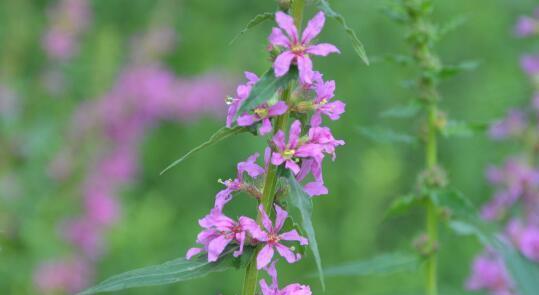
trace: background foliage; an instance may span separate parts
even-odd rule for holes
[[[60,216],[69,216],[81,209],[76,184],[55,183],[46,175],[47,167],[57,151],[68,143],[65,136],[71,114],[80,103],[98,96],[108,90],[125,59],[129,35],[147,28],[156,1],[92,0],[95,21],[82,40],[80,54],[62,68],[70,77],[66,93],[57,97],[46,93],[39,82],[46,60],[39,43],[47,20],[45,12],[53,1],[5,0],[0,2],[0,77],[19,92],[20,106],[17,120],[2,120],[0,132],[0,176],[9,175],[9,188],[21,192],[16,199],[7,197],[5,180],[0,188],[0,294],[39,294],[32,284],[32,272],[39,262],[71,250],[58,239],[56,225]],[[361,127],[393,126],[395,130],[418,127],[399,119],[380,119],[381,111],[406,102],[413,94],[402,81],[412,74],[407,68],[386,60],[388,56],[404,52],[403,29],[389,20],[383,13],[385,1],[341,0],[332,2],[334,9],[344,14],[350,26],[357,30],[373,62],[369,67],[363,65],[336,22],[329,20],[321,38],[339,46],[343,54],[315,61],[327,76],[338,82],[337,96],[347,102],[347,113],[334,127],[335,136],[346,141],[335,164],[325,168],[326,180],[332,194],[318,201],[313,213],[319,247],[326,266],[373,256],[379,252],[410,248],[410,238],[416,236],[424,218],[419,211],[410,216],[384,221],[384,212],[394,198],[407,191],[423,161],[418,145],[377,143],[362,135]],[[199,228],[196,221],[205,214],[221,185],[216,180],[233,176],[235,164],[249,154],[262,148],[259,141],[245,134],[218,144],[194,156],[162,176],[158,173],[174,159],[203,141],[223,124],[225,119],[208,118],[186,123],[164,122],[145,135],[141,153],[141,168],[136,182],[130,184],[122,194],[122,220],[107,234],[108,250],[98,266],[98,280],[123,271],[179,257],[193,244]],[[437,49],[444,61],[478,60],[481,66],[442,84],[443,106],[453,118],[476,122],[488,122],[503,115],[508,107],[528,102],[530,94],[529,85],[518,64],[518,57],[530,44],[512,37],[512,26],[518,15],[531,11],[534,2],[525,0],[437,0],[436,19],[440,24],[463,16],[467,21],[439,43]],[[265,49],[270,23],[262,24],[229,45],[230,41],[254,15],[275,9],[273,1],[216,1],[183,0],[171,6],[172,22],[180,37],[179,47],[164,60],[178,74],[189,76],[217,70],[238,81],[244,68],[260,74],[269,66]],[[443,141],[441,155],[454,185],[478,205],[492,193],[483,179],[486,163],[498,163],[503,155],[516,147],[493,144],[484,136]],[[369,278],[352,277],[327,279],[327,294],[396,294],[419,294],[423,277],[414,271],[403,274]],[[440,280],[444,294],[467,294],[462,287],[471,259],[481,247],[473,238],[457,238],[446,231],[442,235]],[[224,272],[194,281],[170,286],[121,292],[126,294],[238,294],[243,272]],[[322,292],[317,279],[308,276],[316,270],[311,256],[305,262],[283,269],[281,280],[299,279],[311,285],[315,294]]]

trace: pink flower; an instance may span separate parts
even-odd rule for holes
[[[315,111],[311,119],[311,125],[317,127],[321,125],[322,121],[321,115],[323,114],[327,116],[332,120],[338,120],[345,111],[345,103],[339,100],[332,102],[329,101],[334,97],[335,85],[335,81],[326,81],[328,82],[317,83],[315,87],[316,97],[314,101]]]
[[[474,291],[485,289],[496,295],[508,295],[513,294],[511,291],[511,283],[505,267],[502,260],[494,254],[490,253],[485,253],[475,259],[472,268],[472,274],[467,283],[467,289]]]
[[[243,249],[246,238],[246,228],[251,228],[257,226],[255,221],[247,217],[240,217],[239,221],[237,222],[224,215],[218,210],[215,207],[208,215],[199,221],[200,226],[205,229],[197,236],[197,242],[205,247],[201,248],[192,248],[186,253],[186,258],[190,259],[194,256],[204,251],[208,251],[208,261],[212,262],[217,261],[220,255],[231,242],[235,242],[239,244],[239,249],[232,254],[236,257],[240,256],[243,252]]]
[[[84,256],[92,259],[100,256],[103,251],[103,239],[101,231],[101,228],[94,223],[87,217],[79,217],[78,219],[67,221],[61,228],[64,238],[72,244],[78,247],[84,255]]]
[[[511,221],[508,227],[508,231],[513,241],[522,253],[529,259],[534,261],[539,262],[539,228],[533,225],[523,226],[520,222],[516,221]]]
[[[226,126],[230,128],[232,126],[234,118],[236,115],[239,108],[245,99],[247,99],[250,94],[252,87],[257,83],[259,79],[257,75],[253,73],[249,72],[243,73],[248,81],[246,84],[239,85],[236,90],[236,97],[229,97],[227,100],[227,104],[229,104],[229,108],[227,113],[226,122]]]
[[[491,126],[489,130],[489,134],[492,138],[497,140],[504,139],[511,136],[518,136],[523,134],[527,128],[528,120],[526,113],[520,110],[513,109],[509,111],[505,118],[501,120],[496,122]]]
[[[263,295],[311,295],[312,293],[309,286],[297,284],[297,283],[289,285],[286,287],[280,290],[278,286],[277,272],[275,266],[276,262],[274,260],[266,269],[267,273],[269,274],[272,279],[271,285],[268,285],[265,279],[260,280],[260,287]]]
[[[332,159],[335,160],[336,155],[335,154],[335,149],[337,146],[341,146],[345,144],[344,140],[338,140],[333,137],[331,130],[327,127],[312,127],[309,131],[309,142],[316,144],[322,147],[323,152],[332,155]]]
[[[272,222],[265,211],[263,205],[259,205],[259,211],[262,217],[262,223],[265,231],[260,228],[257,224],[250,223],[248,229],[247,229],[253,238],[265,244],[258,254],[257,259],[257,268],[261,269],[268,265],[273,257],[274,253],[274,249],[291,264],[301,259],[301,254],[296,254],[280,242],[282,241],[298,241],[302,245],[307,245],[309,241],[305,238],[300,236],[296,230],[292,230],[284,233],[279,233],[281,230],[289,214],[279,206],[275,205],[276,214],[275,225]]]
[[[515,27],[515,34],[519,37],[527,37],[532,35],[537,32],[537,30],[539,26],[538,21],[533,18],[525,16],[519,18]]]
[[[265,173],[265,169],[256,164],[256,161],[259,155],[257,152],[249,157],[246,161],[238,163],[237,168],[237,178],[231,180],[231,179],[221,182],[227,187],[216,194],[215,207],[221,212],[224,206],[232,199],[232,193],[237,191],[242,190],[244,183],[243,175],[245,171],[250,177],[255,178]]]
[[[279,116],[285,113],[288,108],[285,102],[279,100],[275,105],[269,106],[266,103],[254,109],[254,114],[250,114],[246,113],[240,116],[237,120],[238,126],[248,126],[252,125],[257,122],[262,121],[259,131],[260,135],[264,135],[272,131],[273,129],[270,119],[273,117]]]
[[[538,75],[539,73],[539,56],[535,55],[524,55],[521,59],[521,66],[525,73],[531,76]]]
[[[271,164],[278,166],[285,163],[285,167],[291,170],[294,174],[298,174],[300,170],[300,166],[296,162],[300,158],[313,158],[321,161],[323,157],[322,151],[322,147],[317,144],[309,143],[306,141],[300,141],[301,129],[301,124],[299,120],[293,122],[290,129],[288,144],[285,141],[285,136],[282,130],[278,131],[273,138],[273,142],[277,149],[277,152],[272,153]]]
[[[303,83],[308,84],[312,83],[313,75],[313,66],[309,55],[326,56],[331,53],[341,53],[334,45],[326,43],[311,45],[311,41],[320,33],[324,25],[325,20],[325,16],[323,12],[316,14],[314,18],[310,20],[300,39],[296,26],[292,17],[282,12],[276,12],[276,21],[280,28],[273,28],[271,35],[269,37],[269,42],[274,46],[286,48],[284,52],[277,56],[273,65],[275,74],[278,77],[285,75],[294,61],[298,65],[300,79]]]
[[[85,260],[78,258],[74,259],[46,262],[38,266],[34,274],[34,284],[39,291],[40,294],[54,294],[75,293],[80,291],[88,285],[93,275],[90,265]]]

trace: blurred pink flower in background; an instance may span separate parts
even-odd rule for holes
[[[510,156],[501,167],[488,167],[486,177],[495,190],[491,198],[483,207],[481,213],[482,218],[489,221],[500,221],[506,229],[500,236],[509,240],[520,253],[532,261],[539,262],[539,170],[536,166],[537,156],[537,142],[539,111],[539,90],[537,82],[539,77],[539,55],[522,55],[520,62],[522,70],[527,74],[535,87],[531,101],[531,107],[510,110],[505,118],[494,123],[489,130],[490,136],[495,140],[510,139],[516,139],[523,148],[518,156]],[[485,290],[494,295],[515,295],[502,258],[488,248],[484,253],[476,257],[472,267],[472,273],[467,284],[468,289],[476,291]],[[534,13],[533,17],[522,16],[517,22],[514,32],[521,37],[528,37],[538,33],[539,13],[539,7]]]
[[[61,61],[65,61],[72,57],[78,50],[79,37],[87,28],[92,18],[92,13],[87,0],[61,0],[48,11],[50,26],[44,34],[42,45],[50,59]]]
[[[514,294],[511,290],[511,283],[509,277],[502,260],[494,254],[488,251],[475,258],[472,267],[472,275],[468,280],[466,286],[468,290],[476,291],[478,290],[485,289],[494,295],[510,295]]]
[[[45,262],[36,269],[34,276],[34,283],[38,289],[47,294],[52,294],[73,293],[79,291],[87,285],[93,276],[94,275],[84,259],[77,258],[65,259],[67,260]]]
[[[82,208],[79,216],[71,217],[60,222],[61,235],[66,242],[74,246],[74,252],[85,264],[85,268],[91,272],[95,272],[95,264],[106,251],[105,233],[119,221],[121,212],[121,204],[119,197],[124,186],[136,180],[139,164],[139,148],[145,134],[162,121],[169,120],[186,124],[203,116],[218,117],[224,112],[225,104],[222,95],[227,92],[229,84],[219,74],[210,74],[192,78],[183,78],[178,76],[159,62],[158,58],[172,50],[176,39],[171,28],[157,27],[132,39],[131,61],[120,71],[115,83],[109,91],[96,100],[83,102],[73,115],[68,137],[68,146],[59,152],[49,168],[49,172],[54,179],[61,181],[68,179],[74,168],[73,161],[78,150],[84,148],[86,141],[96,146],[94,153],[81,160],[85,170],[85,179],[81,184]],[[73,276],[68,276],[59,271],[57,277],[46,271],[54,267],[64,269],[68,267],[60,261],[66,258],[60,257],[57,263],[47,262],[36,270],[36,287],[48,293],[52,286],[63,290],[82,290],[91,280],[81,281]],[[75,13],[77,7],[73,7]]]

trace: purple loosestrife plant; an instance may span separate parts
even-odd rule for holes
[[[488,181],[494,188],[494,192],[491,198],[483,207],[481,213],[482,218],[488,222],[501,224],[504,229],[499,235],[515,247],[519,253],[533,264],[539,265],[539,169],[538,165],[539,127],[538,122],[539,114],[538,101],[539,85],[535,82],[539,80],[539,59],[537,55],[527,55],[521,57],[521,67],[534,86],[530,106],[518,109],[511,109],[504,118],[491,125],[489,134],[494,141],[510,140],[517,141],[524,149],[506,159],[504,164],[499,167],[491,166],[487,168],[486,175]],[[473,263],[470,277],[466,286],[469,290],[478,291],[482,290],[494,295],[509,295],[522,294],[519,284],[518,277],[509,275],[508,269],[508,261],[504,260],[500,251],[487,248],[484,252],[476,257]],[[532,16],[522,16],[517,23],[515,33],[518,37],[530,37],[538,35],[539,10]]]
[[[276,285],[275,251],[287,262],[292,264],[301,258],[301,254],[293,251],[291,246],[296,245],[300,247],[309,245],[309,240],[299,234],[297,229],[284,229],[290,214],[276,202],[281,203],[277,195],[287,188],[278,186],[277,178],[290,178],[295,182],[304,180],[311,173],[315,180],[302,188],[302,193],[312,195],[328,194],[328,189],[323,185],[321,166],[326,153],[335,156],[335,147],[345,143],[333,137],[329,128],[319,126],[322,124],[321,113],[328,114],[333,119],[337,119],[344,111],[344,102],[334,107],[326,102],[333,96],[335,81],[324,82],[321,74],[314,74],[309,54],[324,53],[323,48],[329,48],[327,53],[339,51],[331,44],[322,44],[318,47],[307,45],[321,30],[325,21],[325,14],[321,11],[310,21],[303,35],[302,41],[298,41],[298,30],[293,17],[283,12],[279,12],[274,16],[279,28],[274,28],[269,38],[272,51],[281,50],[273,62],[274,70],[259,78],[254,74],[246,72],[248,83],[238,86],[236,97],[228,99],[230,103],[227,119],[227,126],[249,127],[261,137],[274,131],[265,154],[264,168],[256,163],[258,153],[238,164],[238,176],[232,180],[220,181],[227,187],[216,194],[215,206],[209,216],[215,216],[227,221],[208,222],[208,217],[201,219],[199,223],[205,229],[198,235],[197,242],[204,247],[190,249],[187,254],[188,259],[201,252],[207,252],[209,261],[216,261],[218,255],[223,253],[228,246],[240,247],[232,254],[236,256],[246,253],[243,249],[248,246],[253,257],[248,264],[243,294],[254,294],[257,286],[257,271],[263,269],[268,270],[274,281],[271,288],[261,280],[263,294],[311,294],[310,288],[295,284],[291,285],[280,291]],[[237,222],[221,215],[225,205],[232,199],[232,195],[241,191],[245,192],[259,201],[258,214],[259,225],[249,217],[241,216]],[[268,97],[278,93],[278,98],[262,97],[262,102],[251,109],[241,108],[256,96],[257,86],[269,79],[278,79],[286,76],[288,81]],[[289,129],[287,123],[292,117],[310,113],[317,125],[310,125],[308,121],[294,120]],[[244,172],[253,179],[264,177],[264,183],[260,188],[244,180]],[[275,221],[270,219],[274,211]]]
[[[225,99],[228,109],[225,125],[205,142],[168,166],[162,173],[178,164],[197,151],[239,133],[248,132],[265,138],[269,144],[264,150],[263,163],[258,163],[261,154],[255,153],[238,164],[235,179],[219,180],[225,187],[215,195],[214,206],[206,216],[198,221],[202,229],[196,239],[197,246],[187,250],[185,257],[157,266],[151,266],[113,277],[82,293],[87,294],[135,287],[173,283],[203,276],[211,272],[232,268],[246,268],[242,291],[242,295],[257,295],[259,286],[263,295],[312,295],[310,287],[295,283],[279,289],[277,279],[277,261],[294,263],[302,259],[306,247],[310,248],[316,263],[323,289],[324,285],[321,261],[311,217],[312,213],[312,196],[328,195],[329,191],[324,183],[322,175],[322,163],[328,154],[335,161],[337,147],[345,143],[341,140],[335,139],[329,127],[323,126],[325,117],[335,121],[344,113],[345,105],[342,101],[329,101],[334,97],[335,81],[324,81],[323,75],[313,69],[312,56],[323,56],[340,51],[333,45],[324,43],[313,45],[313,40],[322,31],[326,17],[325,12],[318,12],[309,22],[300,37],[304,5],[304,0],[280,2],[281,11],[259,15],[254,19],[275,19],[276,26],[269,37],[269,52],[272,59],[272,67],[261,76],[245,71],[246,82],[237,87],[236,94]],[[250,212],[236,218],[226,216],[227,206],[232,202],[241,201],[240,193],[256,200],[258,205]],[[318,5],[332,17],[338,19],[351,35],[356,51],[367,61],[363,48],[356,36],[339,15],[329,7],[326,1],[320,1]],[[259,271],[264,269],[272,279],[271,286],[263,279],[259,281]],[[258,215],[254,220],[248,214]]]

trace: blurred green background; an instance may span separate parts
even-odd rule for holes
[[[249,1],[243,0],[213,1],[91,0],[93,20],[80,38],[80,51],[67,61],[57,65],[47,57],[41,45],[42,36],[50,22],[48,10],[57,1],[35,0],[1,0],[0,10],[0,81],[17,93],[17,107],[1,114],[0,153],[0,294],[42,294],[33,284],[33,273],[40,262],[67,255],[74,250],[58,235],[58,222],[81,211],[80,176],[64,182],[52,180],[47,172],[50,162],[61,149],[72,143],[68,138],[72,115],[82,103],[96,99],[109,91],[127,60],[132,35],[147,30],[155,21],[156,11],[166,11],[166,19],[178,35],[178,46],[161,60],[179,76],[188,77],[216,71],[234,83],[241,80],[244,69],[260,74],[270,66],[266,51],[266,39],[271,27],[269,22],[255,28],[231,45],[230,41],[255,14],[276,9],[273,1]],[[369,257],[380,252],[411,248],[411,240],[422,232],[423,214],[418,211],[407,217],[384,221],[384,212],[394,198],[411,190],[423,163],[422,150],[419,146],[381,144],[370,141],[358,132],[359,126],[388,126],[398,130],[415,128],[410,121],[381,119],[379,113],[393,106],[405,104],[415,93],[402,85],[414,76],[414,71],[383,60],[386,55],[408,53],[403,37],[405,30],[382,13],[386,1],[336,0],[331,3],[359,33],[373,63],[366,67],[354,52],[346,36],[336,22],[328,20],[320,39],[337,45],[343,54],[315,60],[315,67],[337,82],[337,97],[347,102],[347,112],[341,121],[331,123],[335,136],[346,141],[334,163],[325,163],[325,177],[331,195],[315,199],[314,221],[324,265],[328,266]],[[182,256],[193,245],[199,230],[197,220],[207,213],[215,195],[223,186],[216,181],[234,176],[236,163],[263,149],[263,140],[244,134],[205,150],[162,176],[158,173],[173,160],[204,140],[224,123],[224,118],[206,117],[185,122],[163,120],[145,133],[140,149],[139,170],[136,178],[121,190],[122,213],[120,221],[107,231],[104,256],[97,261],[96,282],[120,272]],[[529,84],[519,67],[518,55],[538,48],[512,36],[513,25],[518,15],[531,13],[535,1],[517,0],[436,1],[435,21],[445,23],[459,16],[467,19],[463,25],[440,41],[436,48],[445,62],[456,63],[465,60],[479,60],[478,70],[460,75],[442,84],[443,107],[452,118],[476,122],[488,122],[503,115],[508,107],[526,104],[531,94]],[[484,181],[484,168],[489,163],[498,163],[515,146],[493,145],[484,135],[473,138],[442,140],[441,157],[453,183],[479,206],[492,192]],[[482,248],[474,239],[460,238],[444,230],[441,239],[440,280],[443,294],[466,294],[462,286],[468,274],[471,258]],[[421,294],[422,274],[418,272],[387,276],[332,278],[327,279],[327,294]],[[117,294],[239,294],[243,271],[232,271],[170,286],[129,290]],[[310,284],[315,295],[323,293],[317,280],[307,276],[316,269],[311,256],[299,263],[281,268],[281,284],[298,281]],[[63,92],[54,95],[43,86],[43,72],[52,65],[67,77]],[[253,203],[235,202],[233,213],[252,212]],[[216,100],[234,93],[234,87]],[[76,156],[84,162],[85,152]],[[307,17],[315,11],[308,8]]]

